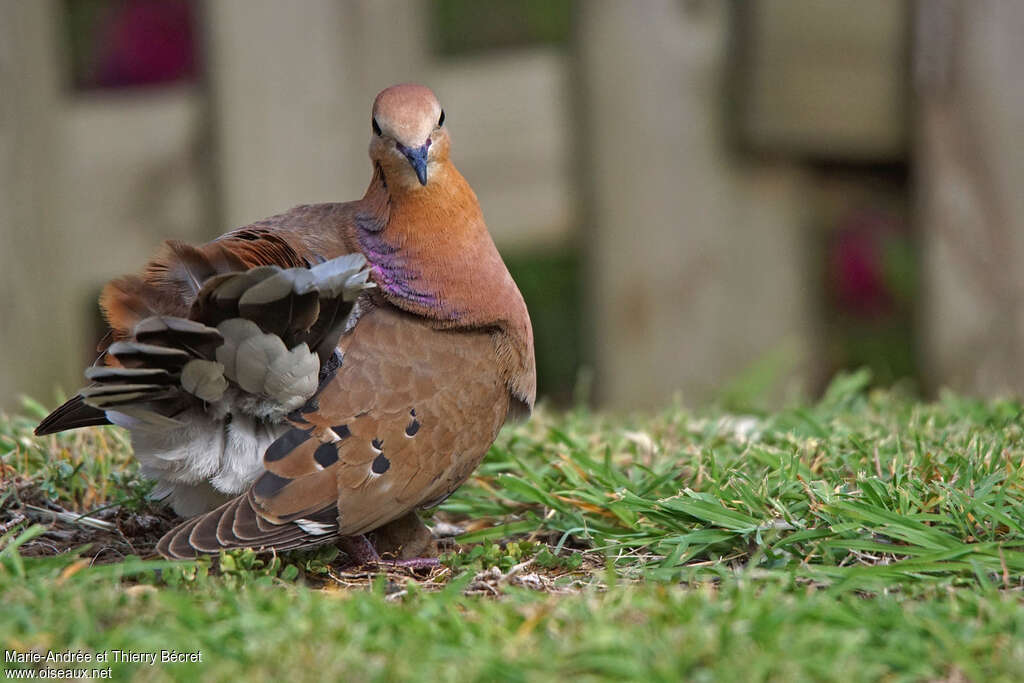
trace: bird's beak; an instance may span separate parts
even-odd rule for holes
[[[407,148],[399,143],[398,148],[407,159],[414,170],[421,185],[424,186],[427,184],[427,160],[428,150],[430,146],[430,139],[425,144],[418,148]]]

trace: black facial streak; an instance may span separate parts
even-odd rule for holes
[[[355,221],[358,228],[368,232],[378,232],[382,230],[384,226],[379,218],[373,214],[363,213],[357,213],[355,216]]]
[[[314,460],[321,466],[326,468],[338,461],[338,451],[336,443],[324,443],[315,450],[314,455]]]
[[[289,453],[309,439],[310,435],[309,431],[303,430],[296,428],[292,428],[272,443],[267,449],[264,455],[264,462],[274,462],[283,458]]]
[[[390,460],[382,454],[379,454],[374,460],[371,465],[371,471],[375,474],[383,474],[390,468]]]
[[[339,439],[343,439],[347,438],[351,436],[351,432],[347,424],[341,424],[332,427],[332,431],[337,435]]]
[[[406,428],[405,432],[408,437],[412,437],[419,431],[420,427],[420,422],[414,418]]]
[[[273,496],[280,492],[292,479],[281,477],[271,472],[265,472],[256,483],[253,488],[254,495],[263,498],[268,498]]]

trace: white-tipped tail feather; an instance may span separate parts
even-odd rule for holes
[[[191,516],[208,511],[228,497],[244,491],[262,472],[263,451],[287,428],[281,425],[285,415],[306,403],[318,391],[322,366],[333,353],[359,294],[370,287],[365,257],[352,253],[309,268],[258,267],[243,271],[218,272],[211,265],[208,278],[198,283],[188,319],[158,314],[137,322],[129,339],[117,341],[108,348],[109,365],[89,368],[85,374],[92,383],[40,425],[39,434],[87,424],[110,422],[128,429],[144,474],[157,480],[156,496],[166,496],[178,514]]]

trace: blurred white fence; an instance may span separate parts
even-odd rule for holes
[[[80,93],[70,90],[58,25],[63,5],[56,0],[0,0],[0,301],[0,345],[9,361],[0,367],[0,404],[10,406],[19,392],[49,399],[54,386],[77,387],[90,345],[97,289],[108,278],[137,268],[163,238],[200,240],[298,204],[360,197],[370,176],[366,152],[371,97],[384,85],[414,79],[430,84],[445,102],[458,164],[475,188],[500,248],[533,250],[575,241],[585,252],[592,360],[604,402],[621,407],[650,406],[680,388],[691,401],[705,398],[766,354],[782,353],[794,387],[804,386],[812,372],[820,339],[806,221],[808,180],[799,156],[828,145],[858,159],[888,159],[906,147],[909,99],[903,66],[909,47],[911,3],[886,0],[840,3],[764,0],[752,3],[738,32],[727,2],[589,0],[578,3],[573,51],[538,49],[443,60],[430,53],[426,0],[304,0],[300,5],[269,0],[208,0],[201,5],[206,75],[203,84],[143,91]],[[978,76],[980,92],[996,97],[988,111],[1008,132],[1020,123],[1000,114],[997,80],[981,78],[986,59],[998,64],[1015,47],[1011,26],[1020,27],[1021,10],[990,0],[971,4],[971,25],[1000,47],[961,56],[965,77]],[[948,329],[949,279],[937,265],[926,272],[931,298],[922,309],[938,383],[961,376],[946,359],[966,342]],[[925,100],[926,131],[913,150],[929,163],[923,178],[942,183],[943,119],[941,96]],[[736,156],[726,111],[735,53],[746,58],[745,104],[735,125],[764,156]],[[1004,155],[997,142],[979,149],[1010,197],[1021,169],[994,161]],[[1005,274],[1006,305],[1016,307],[1021,276]],[[1007,264],[1022,248],[1017,237],[1000,245]],[[1010,363],[1023,349],[1014,341],[998,363]],[[924,216],[935,215],[934,192],[924,197]],[[961,384],[985,392],[985,384],[969,378]],[[922,240],[928,248],[934,235],[922,225]],[[937,3],[962,13],[966,3]]]

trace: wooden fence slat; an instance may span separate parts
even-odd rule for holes
[[[615,408],[655,406],[679,389],[688,403],[708,398],[756,362],[775,354],[789,370],[808,356],[810,309],[802,230],[802,175],[792,167],[750,167],[730,157],[721,115],[729,9],[725,3],[682,3],[666,0],[625,3],[614,0],[593,0],[580,4],[580,74],[582,85],[590,207],[582,234],[590,249],[586,291],[590,295],[598,395]]]
[[[18,393],[48,398],[57,378],[66,379],[81,371],[81,359],[68,354],[67,340],[74,337],[73,303],[65,296],[67,288],[64,245],[58,223],[58,196],[53,193],[60,146],[57,121],[60,84],[56,17],[57,5],[53,0],[33,2],[0,2],[0,237],[4,246],[0,252],[0,346],[7,360],[0,364],[0,394],[3,406],[14,407]]]
[[[62,68],[58,4],[46,1],[0,3],[0,92],[17,94],[0,98],[0,224],[4,247],[0,254],[0,286],[4,292],[0,336],[3,348],[19,360],[0,367],[0,401],[11,408],[20,392],[51,402],[54,386],[70,391],[83,383],[82,368],[95,357],[96,295],[104,281],[139,267],[165,238],[195,240],[208,232],[201,140],[201,100],[194,88],[185,87],[117,94],[68,92]]]
[[[478,195],[492,235],[501,249],[540,249],[569,241],[576,230],[578,201],[572,156],[575,141],[571,113],[571,93],[567,60],[562,53],[548,49],[529,49],[493,56],[478,56],[435,64],[429,80],[448,110],[453,139],[453,158]]]
[[[804,0],[756,0],[740,4],[746,31],[737,37],[743,56],[745,95],[739,108],[739,121],[749,143],[759,149],[822,158],[871,161],[903,159],[906,151],[908,110],[906,63],[908,4],[902,0],[858,0],[854,2],[808,2]]]
[[[1002,0],[942,1],[917,2],[914,55],[918,104],[914,167],[919,186],[917,211],[924,258],[920,337],[929,383],[988,396],[1007,391],[1024,393],[1024,212],[1024,90],[1017,86],[1024,57],[1024,4]]]
[[[268,0],[210,0],[206,14],[209,30],[209,68],[218,172],[222,194],[223,229],[239,226],[300,204],[355,199],[363,194],[370,174],[366,150],[369,131],[369,105],[381,84],[416,79],[426,54],[425,29],[418,0],[369,1],[304,0],[299,11],[294,4]]]

